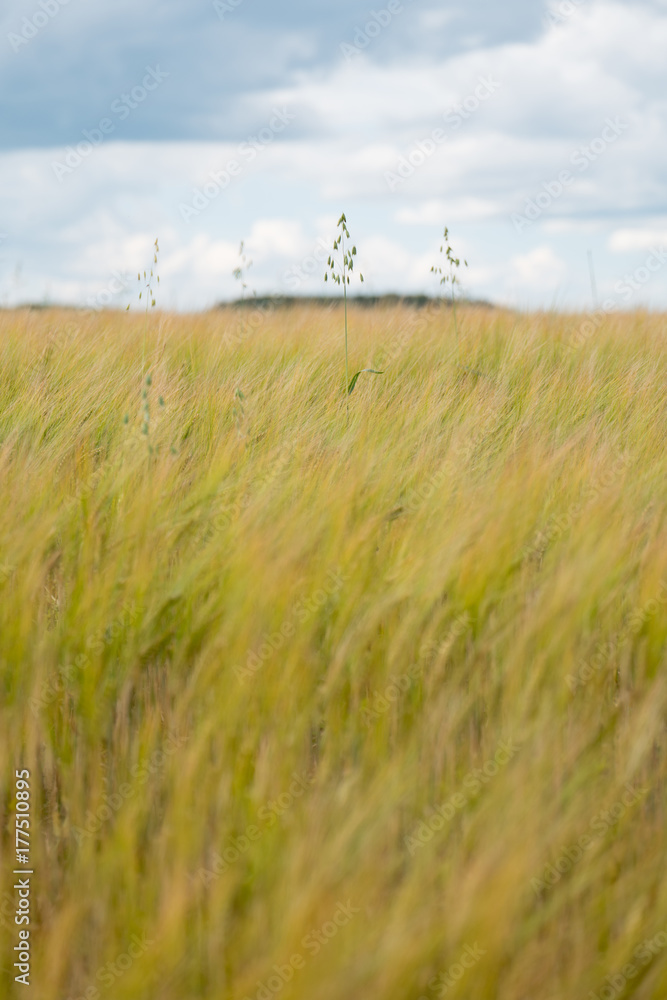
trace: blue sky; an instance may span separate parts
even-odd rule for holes
[[[447,224],[455,250],[470,262],[463,282],[467,294],[518,307],[590,308],[591,300],[587,253],[592,251],[600,300],[622,307],[667,308],[667,135],[667,1],[556,0],[548,5],[520,0],[435,4],[423,0],[382,0],[371,6],[351,2],[277,5],[266,0],[146,0],[141,5],[78,0],[7,0],[0,19],[0,304],[41,301],[122,307],[137,300],[136,272],[150,261],[153,240],[160,237],[160,306],[200,310],[239,292],[232,275],[242,238],[253,261],[248,280],[257,293],[321,294],[327,251],[340,211],[345,210],[369,292],[436,292],[430,270]]]

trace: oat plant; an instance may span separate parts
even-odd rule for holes
[[[248,259],[244,251],[244,241],[241,241],[239,249],[239,263],[232,273],[235,279],[241,283],[241,301],[243,302],[245,298],[245,292],[248,287],[246,279],[249,270],[253,263],[252,259]],[[257,294],[253,291],[253,295]]]
[[[158,256],[160,251],[157,237],[153,246],[153,265],[148,273],[145,269],[142,276],[140,271],[137,276],[137,280],[139,285],[139,302],[145,301],[145,324],[142,351],[142,375],[145,367],[145,355],[146,339],[148,327],[148,312],[149,308],[155,308],[156,304],[155,293],[161,279],[157,273]],[[125,310],[131,309],[129,303]]]
[[[449,231],[445,226],[443,236],[443,243],[440,248],[440,253],[444,258],[440,258],[444,267],[438,264],[432,266],[431,270],[439,279],[440,286],[450,284],[451,294],[451,300],[455,330],[457,366],[468,372],[485,377],[484,373],[461,363],[460,344],[456,304],[456,286],[461,284],[457,273],[461,266],[468,267],[468,262],[456,256],[449,241]]]
[[[232,272],[234,279],[241,284],[241,328],[239,336],[240,340],[245,340],[247,325],[243,310],[246,293],[248,288],[247,275],[254,262],[247,257],[244,248],[244,241],[242,240],[239,247],[239,262]],[[240,437],[242,433],[242,427],[244,416],[243,402],[245,397],[240,387],[236,388],[235,395],[234,419]],[[251,296],[256,299],[256,292],[253,288]]]
[[[237,267],[233,269],[232,273],[236,281],[240,283],[241,287],[241,293],[240,300],[242,312],[241,313],[241,325],[240,340],[245,339],[247,325],[243,311],[245,305],[246,293],[249,287],[247,279],[248,273],[254,262],[247,257],[244,248],[244,241],[241,241],[238,254],[239,260]],[[249,294],[253,299],[257,297],[256,289],[252,289]]]
[[[145,301],[145,322],[142,349],[142,379],[145,368],[146,342],[148,330],[148,310],[156,307],[155,293],[160,282],[160,278],[157,272],[158,257],[160,250],[157,237],[153,246],[153,264],[148,271],[144,269],[143,278],[140,271],[137,276],[139,287],[139,302]],[[152,376],[149,372],[145,377],[145,383],[142,389],[141,428],[141,434],[146,438],[149,453],[153,454],[154,448],[150,441],[150,407],[149,390],[152,384]],[[158,406],[163,407],[165,403],[161,395],[158,400]],[[125,414],[124,423],[129,424],[129,414]],[[127,310],[131,307],[128,303]],[[175,452],[172,446],[172,452]]]
[[[326,283],[329,277],[340,286],[342,282],[344,294],[345,363],[346,408],[349,419],[349,396],[355,388],[358,379],[361,373],[383,374],[383,372],[369,368],[358,370],[349,381],[348,348],[347,287],[350,282],[350,276],[354,271],[354,259],[358,253],[355,245],[346,250],[345,240],[351,241],[344,212],[338,221],[337,226],[339,233],[333,244],[333,255],[329,256],[324,277]],[[359,273],[360,281],[364,281],[363,274]]]

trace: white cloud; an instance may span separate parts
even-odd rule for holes
[[[406,247],[386,236],[372,236],[364,240],[363,249],[359,249],[359,267],[371,292],[407,288],[413,289],[427,284],[432,254],[424,253],[416,256]]]
[[[667,244],[667,226],[661,229],[653,228],[629,228],[619,229],[612,233],[609,239],[608,244],[610,250],[617,253],[623,253],[638,250],[651,249],[656,246],[663,247]]]
[[[518,281],[528,288],[532,286],[538,286],[542,289],[553,289],[563,277],[566,271],[565,262],[559,258],[549,246],[539,246],[526,254],[513,256],[510,261],[510,270]]]
[[[504,212],[502,203],[480,198],[463,197],[459,199],[433,199],[414,205],[407,205],[397,210],[395,217],[397,222],[407,225],[430,225],[439,224],[443,220],[461,222],[493,219]]]
[[[427,32],[437,32],[451,23],[451,21],[456,19],[457,12],[453,10],[449,10],[438,8],[432,8],[427,10],[419,11],[418,16],[419,28]]]
[[[253,223],[252,230],[246,242],[249,251],[260,260],[272,255],[284,258],[294,258],[305,252],[306,246],[306,241],[300,221],[286,218],[280,219],[260,219]]]

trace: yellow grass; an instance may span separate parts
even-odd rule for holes
[[[2,804],[2,994],[53,1000],[76,998],[403,1000],[447,996],[485,1000],[570,1000],[594,995],[645,998],[667,996],[666,761],[667,666],[666,375],[664,317],[637,314],[613,317],[573,342],[580,318],[460,309],[461,360],[484,376],[457,368],[451,313],[350,309],[350,368],[386,368],[385,376],[361,376],[345,419],[342,311],[337,308],[260,314],[227,312],[187,317],[142,317],[33,311],[0,313],[0,620]],[[31,988],[14,983],[15,922],[14,774],[31,771]],[[144,388],[150,409],[149,434],[141,434]]]

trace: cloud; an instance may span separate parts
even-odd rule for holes
[[[293,259],[306,251],[306,242],[300,221],[286,218],[278,219],[260,219],[253,224],[251,232],[247,242],[248,249],[260,260],[273,255],[283,258]]]
[[[459,199],[433,199],[419,203],[415,206],[407,205],[399,209],[395,214],[395,218],[398,223],[413,226],[432,226],[444,219],[454,222],[464,222],[484,220],[491,220],[503,214],[504,209],[501,202],[480,198],[463,197]]]
[[[588,299],[581,254],[593,249],[601,287],[616,280],[620,268],[666,233],[667,106],[667,8],[650,3],[586,0],[561,24],[547,25],[542,5],[516,0],[503,5],[481,0],[449,9],[403,0],[402,8],[349,63],[340,48],[371,15],[349,0],[317,9],[302,0],[281,9],[265,0],[240,3],[221,20],[210,2],[185,11],[179,0],[147,0],[139,12],[125,0],[108,7],[72,0],[16,53],[8,43],[0,68],[0,231],[7,234],[0,254],[0,295],[12,300],[48,295],[65,302],[107,284],[112,270],[142,268],[156,235],[162,241],[166,299],[191,309],[237,293],[231,273],[243,238],[253,259],[252,281],[259,292],[280,291],[283,272],[314,250],[318,236],[330,233],[343,207],[354,222],[354,236],[367,264],[369,290],[430,291],[429,258],[445,224],[455,226],[457,246],[472,264],[466,277],[471,294],[506,301],[510,293],[539,306],[561,281],[572,303]],[[170,75],[59,183],[53,167],[146,72],[147,65],[158,65]],[[186,225],[178,208],[239,153],[239,144],[266,126],[276,106],[297,117]],[[33,7],[11,0],[1,16],[0,41],[32,16]],[[544,207],[531,225],[516,233],[511,217],[539,198]],[[616,140],[597,152],[607,118],[628,123]],[[560,196],[544,196],[564,169],[574,180]],[[487,100],[474,97],[481,80],[497,81]],[[319,270],[299,288],[321,291]],[[385,176],[409,164],[392,190]],[[127,42],[126,22],[133,17],[132,43]],[[22,264],[21,286],[11,275]],[[437,128],[445,138],[430,140]]]
[[[452,21],[456,20],[458,12],[454,10],[449,10],[438,8],[430,8],[430,9],[419,11],[417,15],[420,29],[426,32],[437,32],[448,26]]]
[[[618,229],[613,232],[609,239],[609,249],[617,253],[626,253],[630,251],[650,249],[667,245],[667,224],[663,222],[663,228],[658,228]]]
[[[519,283],[527,287],[535,285],[554,288],[566,273],[566,263],[559,258],[549,246],[540,246],[523,255],[516,255],[510,259],[510,270],[515,276]]]

